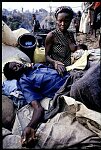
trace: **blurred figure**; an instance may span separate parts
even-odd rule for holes
[[[2,19],[7,25],[7,22],[8,20],[6,15],[2,15]]]
[[[76,30],[76,34],[79,33],[79,29],[81,17],[81,11],[78,11],[75,17],[73,22],[74,24],[74,26]]]
[[[36,15],[34,13],[32,16],[32,24],[33,28],[32,31],[33,33],[39,31],[40,25],[39,21],[36,19]]]
[[[79,31],[83,33],[89,33],[90,29],[90,20],[89,7],[91,4],[91,2],[83,2],[82,4],[82,8],[83,10],[81,18],[80,23]]]
[[[91,24],[91,34],[93,34],[93,30],[95,30],[95,38],[96,36],[96,30],[101,27],[101,17],[98,18],[100,18],[98,23],[98,19],[97,19],[99,14],[100,17],[101,13],[101,2],[93,2],[89,9],[92,10],[92,14],[93,13],[91,17],[93,18]]]
[[[95,30],[95,38],[96,36],[96,30],[100,28],[101,26],[101,19],[97,19],[101,17],[98,16],[100,16],[101,10],[101,2],[91,2],[91,4],[87,7],[88,11],[88,15],[90,20],[90,33],[93,34],[93,30]]]

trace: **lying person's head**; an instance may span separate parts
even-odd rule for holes
[[[28,67],[24,65],[24,64],[16,62],[9,62],[5,64],[3,70],[5,77],[9,80],[15,79],[19,79],[26,70],[27,68]]]
[[[59,28],[62,32],[66,30],[67,30],[70,25],[71,22],[73,18],[74,13],[72,9],[70,7],[66,6],[60,6],[62,7],[58,7],[55,12],[55,14],[56,22]]]

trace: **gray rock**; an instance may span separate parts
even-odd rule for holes
[[[12,134],[12,132],[5,128],[2,128],[2,136],[4,137],[8,135]]]
[[[15,119],[15,115],[16,111],[13,104],[12,100],[11,100],[6,96],[2,95],[2,123],[3,127],[5,127],[7,129],[11,130]]]
[[[21,143],[21,137],[17,135],[7,135],[3,140],[3,149],[21,149],[22,148]]]

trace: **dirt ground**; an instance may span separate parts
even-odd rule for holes
[[[76,39],[78,44],[79,42],[81,44],[82,43],[87,45],[88,47],[88,49],[92,49],[95,48],[93,49],[99,48],[99,34],[100,36],[99,32],[97,32],[97,36],[95,39],[95,36],[90,34],[87,35],[82,33],[78,33]]]

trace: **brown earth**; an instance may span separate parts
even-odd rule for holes
[[[90,34],[86,34],[88,35],[82,33],[78,33],[76,39],[78,44],[79,42],[81,44],[82,43],[87,45],[88,47],[88,49],[92,49],[95,48],[93,49],[99,48],[99,32],[97,32],[97,36],[95,39],[95,36]]]

